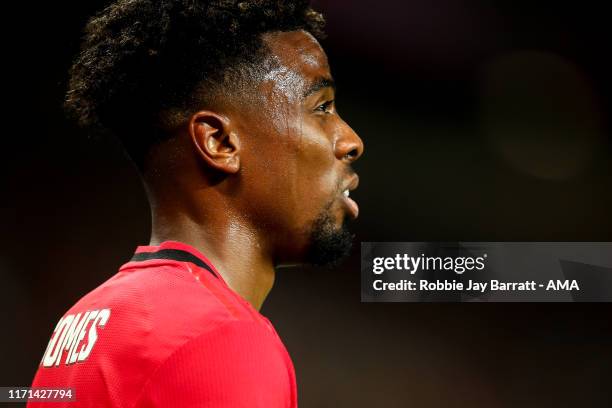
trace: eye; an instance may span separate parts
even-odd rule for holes
[[[315,108],[315,111],[326,113],[332,113],[332,109],[331,109],[334,102],[334,100],[330,100],[321,104]]]

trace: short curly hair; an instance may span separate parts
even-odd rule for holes
[[[251,67],[263,62],[266,52],[261,35],[270,32],[304,30],[319,38],[323,37],[324,20],[322,15],[311,8],[308,0],[257,0],[245,1],[223,0],[117,0],[88,21],[81,49],[71,68],[65,103],[66,111],[81,125],[112,132],[118,136],[128,154],[142,171],[147,153],[152,145],[168,138],[170,128],[218,91],[228,92],[232,83],[242,80]]]

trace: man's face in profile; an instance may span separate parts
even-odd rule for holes
[[[256,99],[235,113],[240,117],[236,130],[244,135],[241,154],[245,214],[250,214],[255,222],[268,231],[273,242],[275,264],[280,265],[306,261],[316,264],[331,264],[349,252],[352,238],[345,225],[347,220],[357,217],[358,208],[347,192],[357,187],[358,178],[349,165],[362,154],[363,144],[359,137],[338,115],[334,102],[335,91],[326,55],[317,41],[303,30],[265,34],[263,40],[270,53],[268,67],[256,89]]]

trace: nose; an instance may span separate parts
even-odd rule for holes
[[[349,164],[355,161],[363,154],[364,146],[361,139],[347,123],[343,123],[343,127],[339,137],[336,141],[334,149],[335,156],[340,160],[347,162]]]

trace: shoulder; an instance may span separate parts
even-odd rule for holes
[[[209,326],[216,326],[227,320],[248,320],[252,317],[236,299],[225,285],[212,275],[205,279],[196,279],[187,266],[169,263],[133,270],[122,270],[106,282],[84,297],[72,309],[84,309],[94,304],[109,308],[113,315],[114,324],[129,332],[139,327],[144,330],[159,330],[167,335],[174,332],[184,330],[196,336],[200,330],[206,331]]]
[[[164,264],[132,271],[121,271],[106,282],[84,297],[72,307],[66,316],[82,316],[97,310],[104,310],[108,317],[104,323],[104,327],[98,330],[96,342],[90,358],[94,364],[121,360],[121,367],[131,366],[137,369],[151,369],[164,360],[176,349],[192,339],[214,332],[229,322],[252,321],[253,317],[244,306],[233,297],[231,292],[212,276],[208,279],[196,280],[187,268],[181,265]]]
[[[128,402],[142,401],[141,407],[148,406],[198,405],[203,401],[218,401],[213,406],[275,407],[295,397],[295,378],[289,356],[273,328],[255,310],[251,308],[214,275],[193,274],[190,265],[167,262],[121,271],[77,302],[60,320],[53,332],[35,379],[35,384],[57,385],[69,382],[85,396],[82,401],[100,399],[106,406],[136,406]],[[248,403],[262,398],[262,403]],[[236,399],[240,394],[246,399]]]
[[[138,406],[163,406],[179,402],[183,406],[206,404],[211,406],[254,407],[272,407],[289,406],[295,392],[293,368],[284,348],[273,331],[260,322],[239,320],[228,320],[188,341],[180,347],[176,348],[170,356],[157,367],[146,382],[138,399]]]

